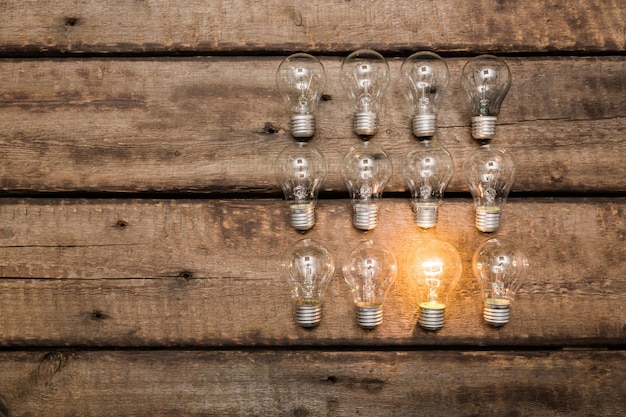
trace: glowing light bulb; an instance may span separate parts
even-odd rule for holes
[[[444,60],[435,53],[422,51],[415,53],[408,57],[401,66],[402,80],[402,91],[409,103],[413,112],[413,121],[412,126],[413,134],[418,137],[432,137],[435,133],[438,108],[441,98],[449,83],[449,72],[448,67]]]
[[[403,166],[403,172],[406,183],[411,193],[411,204],[415,215],[414,219],[418,227],[429,228],[436,226],[438,215],[438,209],[446,189],[454,173],[454,164],[450,153],[442,147],[432,144],[430,140],[424,140],[419,143],[417,148],[408,154]]]
[[[378,220],[378,211],[384,188],[392,175],[392,163],[386,152],[381,148],[368,142],[364,142],[349,151],[344,158],[341,172],[342,178],[350,194],[353,211],[352,221],[355,228],[362,230],[371,230],[376,227]]]
[[[295,311],[296,321],[301,327],[309,328],[317,326],[321,320],[321,310],[324,293],[334,274],[335,268],[334,259],[328,250],[321,244],[311,239],[301,239],[286,255],[283,264],[283,268],[287,276],[287,280],[291,287],[292,295],[295,302]]]
[[[522,284],[528,265],[527,258],[519,247],[512,241],[498,237],[489,239],[476,249],[473,258],[473,265],[474,273],[482,289],[484,304],[484,310],[483,315],[485,322],[495,327],[503,326],[509,322],[511,305],[516,292]]]
[[[397,262],[392,252],[383,246],[376,244],[370,240],[361,243],[351,252],[343,266],[343,275],[346,282],[350,287],[354,302],[357,308],[358,321],[360,326],[368,330],[376,327],[382,323],[383,317],[383,304],[387,293],[396,278],[397,270]]]
[[[472,136],[477,139],[492,139],[495,135],[495,124],[500,111],[500,107],[509,90],[511,83],[511,76],[509,68],[503,60],[492,55],[482,55],[470,59],[465,65],[462,71],[461,85],[465,92],[472,123]]]
[[[283,99],[290,114],[292,136],[298,138],[307,138],[313,136],[315,131],[315,113],[321,97],[326,79],[324,67],[318,59],[311,55],[303,53],[298,53],[289,56],[282,61],[277,71],[276,78],[277,87]]]
[[[462,275],[462,261],[459,252],[450,244],[435,238],[429,238],[423,240],[417,245],[409,259],[409,270],[410,278],[417,291],[417,299],[420,311],[418,323],[423,329],[436,331],[442,328],[444,324],[444,314],[450,292],[454,289]]]
[[[388,63],[382,55],[372,50],[363,49],[353,52],[344,59],[341,67],[343,84],[354,104],[354,132],[359,135],[368,136],[374,135],[377,130],[378,114],[382,106],[382,100],[390,81],[390,73]]]
[[[499,149],[493,149],[488,145],[483,145],[465,162],[463,168],[466,181],[474,199],[475,207],[475,224],[478,230],[488,233],[495,231],[499,228],[502,208],[514,182],[516,169],[514,160],[509,152]]]
[[[296,142],[289,145],[280,152],[274,164],[275,175],[289,204],[291,219],[291,224],[296,230],[305,231],[313,227],[315,223],[315,208],[319,191],[325,179],[327,172],[327,163],[322,153],[314,145],[304,142]]]

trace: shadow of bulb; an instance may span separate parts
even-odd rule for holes
[[[295,311],[296,323],[305,328],[311,328],[317,326],[321,320],[321,310],[324,293],[334,274],[335,268],[334,259],[328,250],[321,244],[311,239],[301,239],[285,255],[283,266],[287,280],[290,286],[293,299],[295,303]]]
[[[366,241],[360,243],[349,255],[342,268],[344,279],[350,288],[353,300],[357,308],[357,314],[359,325],[365,329],[370,330],[375,328],[383,322],[383,304],[386,296],[396,277],[397,271],[397,263],[394,254],[382,245],[378,245],[371,241]]]
[[[511,240],[498,237],[489,239],[477,248],[474,254],[472,262],[474,274],[481,287],[484,304],[483,315],[485,322],[495,327],[503,326],[509,322],[511,306],[516,292],[522,284],[528,267],[528,261],[522,250]]]

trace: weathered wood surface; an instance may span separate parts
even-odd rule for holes
[[[276,91],[274,76],[281,57],[263,58],[208,58],[128,60],[14,60],[0,62],[0,152],[4,157],[0,169],[0,187],[6,191],[98,191],[131,192],[154,191],[191,192],[280,192],[271,169],[275,156],[293,140],[288,133],[288,116]],[[622,57],[507,59],[513,74],[513,85],[500,114],[495,144],[512,150],[519,166],[514,192],[626,192],[626,143],[623,138],[626,127],[626,109],[623,98],[626,94],[626,60]],[[340,58],[325,58],[329,81],[325,91],[328,100],[320,104],[317,135],[313,140],[328,158],[330,170],[324,191],[344,190],[339,174],[343,155],[359,140],[351,131],[353,109],[339,83]],[[467,191],[460,166],[476,146],[470,136],[469,119],[458,79],[465,59],[448,59],[453,81],[442,102],[439,118],[439,142],[452,153],[457,169],[448,191]],[[380,131],[373,141],[388,150],[396,169],[388,190],[405,190],[400,168],[404,157],[416,143],[409,129],[410,113],[398,85],[400,58],[390,61],[394,78],[380,118]]]
[[[514,199],[506,205],[501,234],[525,247],[532,266],[515,302],[512,322],[499,331],[482,324],[482,300],[470,267],[474,249],[488,237],[473,228],[473,205],[470,199],[446,200],[441,209],[436,235],[458,247],[464,261],[464,276],[448,307],[445,328],[434,334],[416,327],[417,311],[414,292],[406,273],[406,260],[412,246],[432,233],[419,231],[413,222],[408,199],[385,199],[378,228],[366,234],[351,228],[348,200],[320,201],[317,224],[307,235],[327,246],[340,266],[357,242],[370,238],[389,247],[399,260],[399,275],[385,306],[385,322],[377,331],[365,332],[358,327],[349,290],[338,269],[324,303],[322,325],[310,332],[295,326],[291,297],[280,266],[283,254],[303,236],[289,227],[286,203],[276,200],[153,201],[149,200],[5,200],[0,207],[0,276],[0,346],[196,346],[381,345],[394,346],[441,345],[542,346],[553,345],[624,345],[626,341],[626,247],[623,243],[626,232],[626,199]]]
[[[8,54],[75,53],[116,53],[229,52],[288,51],[304,49],[316,51],[347,51],[367,46],[386,51],[403,51],[419,49],[432,49],[440,51],[466,51],[489,50],[509,53],[566,51],[579,52],[622,51],[626,50],[626,12],[621,0],[576,0],[547,3],[539,0],[520,2],[483,0],[470,2],[459,0],[405,2],[401,0],[380,2],[327,0],[320,2],[289,2],[273,0],[260,3],[248,0],[232,0],[216,2],[189,0],[173,3],[157,1],[100,1],[62,2],[51,7],[47,2],[7,0],[0,2],[0,52]]]
[[[12,417],[41,416],[177,416],[407,416],[532,416],[537,417],[574,416],[622,417],[626,412],[626,354],[622,352],[593,351],[481,352],[428,351],[412,352],[217,351],[103,352],[56,352],[0,353],[3,375],[0,381],[0,391],[7,401]]]

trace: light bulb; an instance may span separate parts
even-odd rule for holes
[[[392,252],[383,246],[376,244],[370,240],[361,243],[351,252],[343,266],[343,275],[346,282],[349,286],[356,306],[359,325],[368,330],[376,327],[382,323],[383,317],[383,304],[387,293],[396,278],[397,270],[397,262]]]
[[[334,259],[328,250],[321,244],[311,239],[302,239],[296,243],[286,255],[282,265],[291,288],[292,296],[295,302],[296,321],[301,327],[309,328],[317,326],[321,320],[321,309],[324,293],[334,274],[335,268]]]
[[[499,227],[502,208],[514,182],[516,169],[514,160],[509,152],[499,149],[493,149],[488,145],[483,145],[465,162],[463,168],[466,181],[474,199],[475,207],[475,226],[482,232],[495,232]]]
[[[514,242],[499,237],[489,239],[476,249],[473,258],[473,265],[474,273],[480,284],[482,290],[484,303],[484,320],[489,324],[495,327],[503,326],[510,321],[510,309],[515,293],[522,283],[528,264],[527,258]]]
[[[378,114],[382,106],[382,100],[390,81],[390,73],[387,61],[381,54],[372,50],[362,49],[353,52],[344,59],[341,67],[343,84],[354,104],[354,132],[359,135],[370,136],[376,134]]]
[[[443,94],[449,83],[449,72],[448,67],[444,60],[435,53],[423,51],[415,53],[408,57],[401,66],[402,82],[402,91],[409,103],[413,112],[413,121],[412,126],[413,134],[418,137],[430,137],[434,135],[436,130],[436,121],[439,103]]]
[[[327,172],[327,165],[326,160],[318,148],[311,144],[304,142],[296,142],[289,145],[280,152],[274,164],[275,175],[289,204],[290,210],[291,224],[296,230],[305,231],[313,227],[315,223],[315,208],[319,191],[325,179]]]
[[[352,148],[344,158],[341,173],[342,178],[350,194],[353,212],[352,217],[353,226],[361,230],[371,230],[376,227],[378,220],[378,213],[383,191],[392,174],[392,163],[386,152],[381,148],[368,142],[363,143]]]
[[[417,300],[420,311],[418,323],[423,329],[436,331],[442,328],[444,324],[444,315],[449,295],[457,284],[462,274],[462,261],[459,252],[449,243],[431,237],[420,242],[413,251],[408,264],[410,278],[417,291]]]
[[[277,71],[276,78],[277,87],[285,103],[290,116],[292,136],[298,138],[307,138],[313,136],[315,131],[315,113],[321,97],[326,79],[324,67],[318,59],[311,55],[303,53],[298,53],[289,56],[282,61]]]
[[[453,160],[449,152],[441,146],[433,145],[430,140],[424,140],[419,143],[417,148],[408,154],[403,166],[403,172],[406,183],[411,193],[411,203],[416,224],[422,228],[430,228],[436,226],[438,215],[438,208],[448,185],[454,173],[454,165]]]
[[[470,59],[465,65],[462,71],[461,85],[465,92],[472,123],[472,136],[476,139],[492,139],[495,135],[495,124],[500,111],[500,107],[511,85],[511,76],[509,68],[503,60],[492,55],[482,55]]]

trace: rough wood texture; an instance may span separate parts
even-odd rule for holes
[[[366,46],[386,51],[400,51],[426,49],[445,51],[548,52],[557,51],[591,52],[600,51],[622,51],[626,49],[625,10],[620,0],[599,1],[575,0],[564,2],[483,0],[471,2],[460,0],[406,2],[402,0],[391,0],[383,2],[326,0],[321,2],[288,2],[273,0],[260,3],[248,0],[229,0],[217,2],[190,0],[176,2],[146,1],[103,2],[99,1],[61,2],[53,7],[39,1],[4,0],[0,4],[0,51],[6,54],[61,53],[129,53],[286,51],[305,49],[315,51],[348,51]]]
[[[582,352],[432,352],[341,352],[279,351],[235,352],[231,351],[201,352],[98,352],[0,353],[0,361],[3,371],[0,387],[11,407],[11,417],[42,416],[161,416],[165,417],[192,416],[387,416],[406,417],[418,415],[471,417],[512,416],[554,417],[623,416],[626,411],[626,354],[619,352],[586,351]]]
[[[444,329],[433,334],[416,327],[417,313],[414,291],[407,276],[406,260],[412,246],[433,233],[419,231],[413,222],[407,199],[384,200],[379,227],[365,235],[350,226],[348,200],[322,201],[317,210],[317,226],[306,235],[328,246],[340,266],[358,241],[370,238],[391,248],[399,261],[400,274],[385,306],[385,322],[377,331],[365,332],[357,326],[349,290],[338,271],[326,295],[323,323],[311,332],[297,327],[293,319],[292,302],[280,266],[283,255],[302,235],[289,228],[286,204],[275,200],[162,201],[8,200],[0,208],[1,229],[0,250],[1,257],[0,304],[5,312],[0,317],[0,346],[190,346],[383,345],[387,346],[450,345],[606,345],[626,344],[626,293],[625,199],[515,199],[507,205],[500,234],[519,242],[527,251],[532,267],[516,299],[511,323],[498,331],[482,323],[482,301],[471,268],[471,254],[487,237],[474,229],[472,200],[445,200],[436,235],[458,247],[464,261],[464,276],[450,302]]]
[[[0,146],[3,162],[0,166],[0,188],[9,191],[107,191],[130,192],[154,191],[195,192],[280,192],[271,167],[278,152],[293,140],[286,131],[288,116],[276,91],[274,75],[281,58],[204,58],[169,60],[31,60],[5,61],[0,69]],[[510,149],[516,157],[519,167],[514,192],[626,192],[626,145],[622,137],[626,126],[626,107],[622,104],[626,91],[626,61],[622,58],[602,58],[507,59],[514,77],[514,84],[503,106],[494,144]],[[359,140],[351,131],[353,110],[339,82],[340,58],[323,59],[328,71],[327,100],[321,103],[318,118],[318,131],[314,141],[329,159],[330,171],[325,187],[326,192],[344,190],[339,174],[343,155]],[[460,166],[476,146],[470,136],[469,119],[458,79],[465,59],[449,59],[453,79],[441,105],[439,142],[452,153],[457,166],[449,191],[467,191]],[[409,129],[410,113],[398,86],[400,59],[390,61],[394,78],[381,118],[381,128],[373,141],[388,150],[396,169],[388,190],[401,191],[406,189],[401,174],[402,159],[416,143]]]

